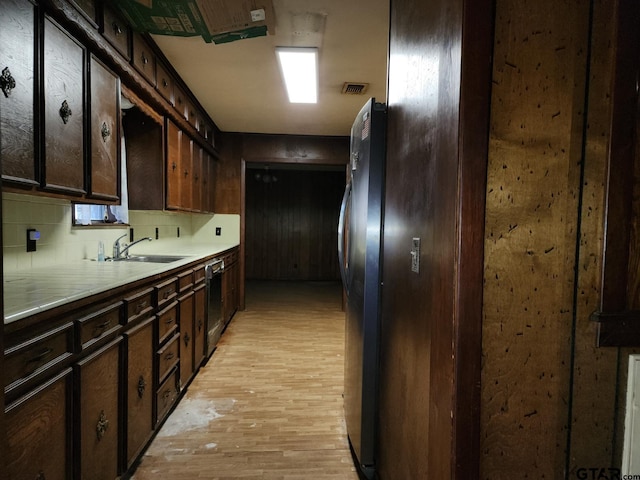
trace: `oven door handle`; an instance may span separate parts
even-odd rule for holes
[[[221,274],[224,270],[224,260],[220,260],[213,263],[209,264],[205,266],[205,272],[207,280],[212,279],[214,275]]]

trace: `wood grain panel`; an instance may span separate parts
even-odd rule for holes
[[[616,44],[610,40],[614,37],[616,15],[609,0],[599,0],[594,2],[592,33],[590,41],[591,52],[588,107],[588,127],[586,131],[584,180],[582,184],[581,230],[580,236],[576,314],[573,378],[571,401],[572,405],[568,472],[574,476],[577,469],[596,465],[607,466],[621,464],[614,460],[614,439],[617,413],[622,411],[624,407],[616,405],[616,388],[618,349],[597,348],[595,342],[597,325],[588,318],[598,304],[601,290],[603,237],[607,151],[610,138],[609,119],[611,114],[612,68]],[[627,393],[622,393],[618,397],[623,403]]]
[[[246,179],[246,279],[293,280],[339,280],[337,256],[337,221],[345,180],[343,171],[318,171],[268,169],[248,169]],[[263,179],[267,176],[275,176],[277,181],[265,183]]]
[[[76,195],[85,194],[84,176],[85,144],[84,137],[85,127],[84,110],[85,88],[85,49],[50,19],[46,17],[44,29],[44,77],[45,163],[46,167],[44,177],[46,188],[60,191]]]
[[[528,3],[507,0],[497,2],[486,220],[482,393],[481,478],[495,480],[517,477],[557,478],[566,470],[570,411],[574,283],[583,134],[589,9],[589,1],[559,3],[551,1]]]
[[[39,158],[36,153],[35,118],[35,99],[34,95],[37,78],[34,67],[35,57],[35,7],[29,0],[12,0],[0,2],[0,66],[0,70],[8,69],[15,82],[15,87],[6,93],[0,95],[0,152],[2,156],[2,171],[3,179],[33,186],[37,184],[36,171],[36,162]]]

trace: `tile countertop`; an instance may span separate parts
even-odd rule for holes
[[[220,253],[238,245],[198,245],[190,244],[182,249],[173,247],[170,251],[145,251],[139,247],[133,255],[158,254],[185,256],[184,259],[169,263],[121,262],[98,262],[94,260],[84,260],[67,264],[36,268],[20,272],[4,274],[4,323],[8,324],[29,316],[91,295],[99,293],[178,267]]]

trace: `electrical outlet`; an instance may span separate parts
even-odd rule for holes
[[[221,234],[221,227],[216,227],[215,230],[215,234],[216,236],[220,236]]]
[[[181,237],[180,236],[180,227],[177,227],[177,238]]]
[[[158,240],[159,238],[159,229],[157,226],[155,229],[155,239]]]

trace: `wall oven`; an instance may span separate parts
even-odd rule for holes
[[[221,259],[215,259],[205,266],[206,278],[207,302],[207,359],[211,356],[222,333],[224,327],[222,307],[222,274],[224,270],[224,261]]]

